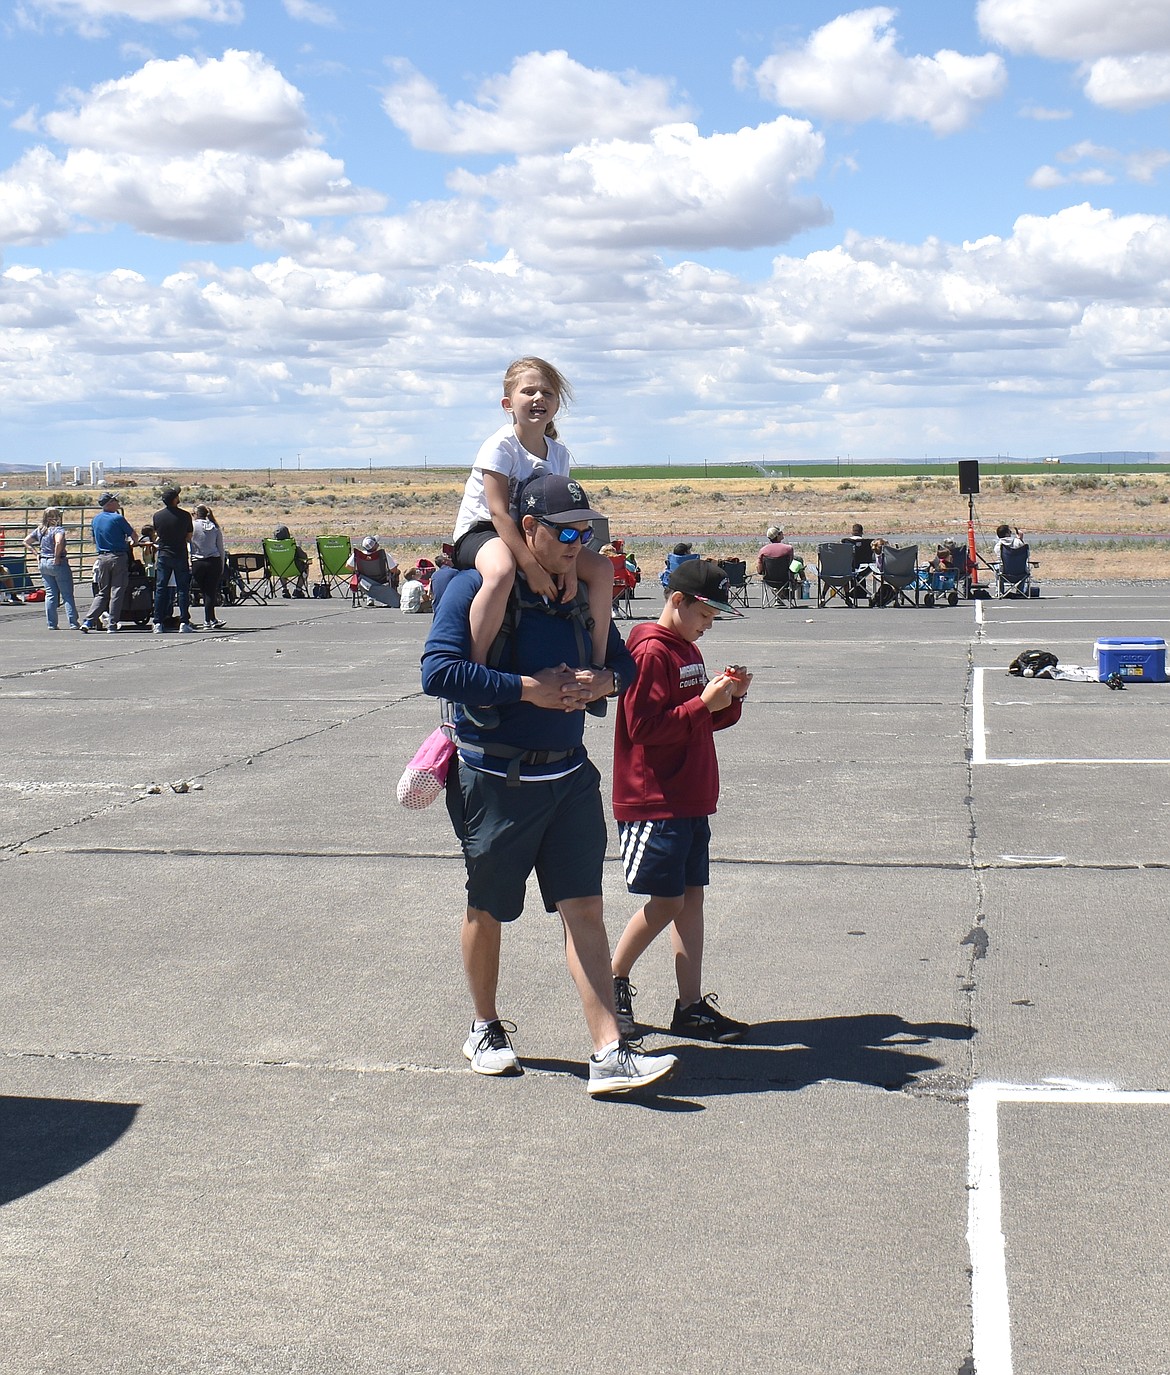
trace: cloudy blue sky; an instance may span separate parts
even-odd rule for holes
[[[499,380],[510,357],[532,351],[553,359],[577,389],[562,431],[580,462],[921,458],[1170,448],[1170,4],[1161,0],[932,0],[854,9],[814,0],[701,4],[604,0],[532,7],[337,0],[0,0],[0,461],[248,467],[300,462],[307,467],[467,462],[499,419]]]

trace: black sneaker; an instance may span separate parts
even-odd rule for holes
[[[613,987],[616,1016],[621,1036],[628,1039],[637,1036],[637,1024],[633,1012],[633,999],[637,991],[628,978],[620,976],[613,976]]]
[[[749,1025],[726,1017],[717,1007],[718,998],[716,994],[708,994],[684,1009],[677,1000],[670,1028],[671,1033],[693,1039],[726,1043],[739,1041],[749,1029]]]

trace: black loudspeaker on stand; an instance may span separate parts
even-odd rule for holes
[[[980,489],[979,460],[959,460],[958,464],[959,486],[960,494],[967,495],[979,494]]]

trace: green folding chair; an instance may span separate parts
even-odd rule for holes
[[[264,539],[262,543],[265,565],[265,576],[269,594],[275,598],[285,590],[285,583],[291,583],[298,588],[303,576],[297,566],[296,555],[297,546],[293,538],[288,539]]]
[[[353,570],[347,565],[351,555],[352,547],[350,537],[343,535],[317,536],[316,541],[317,553],[322,580],[328,588],[331,596],[334,590],[343,595],[350,595]]]

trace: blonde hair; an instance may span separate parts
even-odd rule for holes
[[[41,525],[41,532],[46,533],[51,529],[62,524],[62,509],[54,506],[44,508]]]
[[[506,370],[503,381],[503,395],[510,396],[521,374],[527,371],[537,371],[547,387],[558,397],[558,409],[565,409],[574,398],[571,385],[559,370],[545,360],[535,356],[526,356],[513,361]],[[554,420],[549,420],[544,431],[547,438],[558,438]]]

